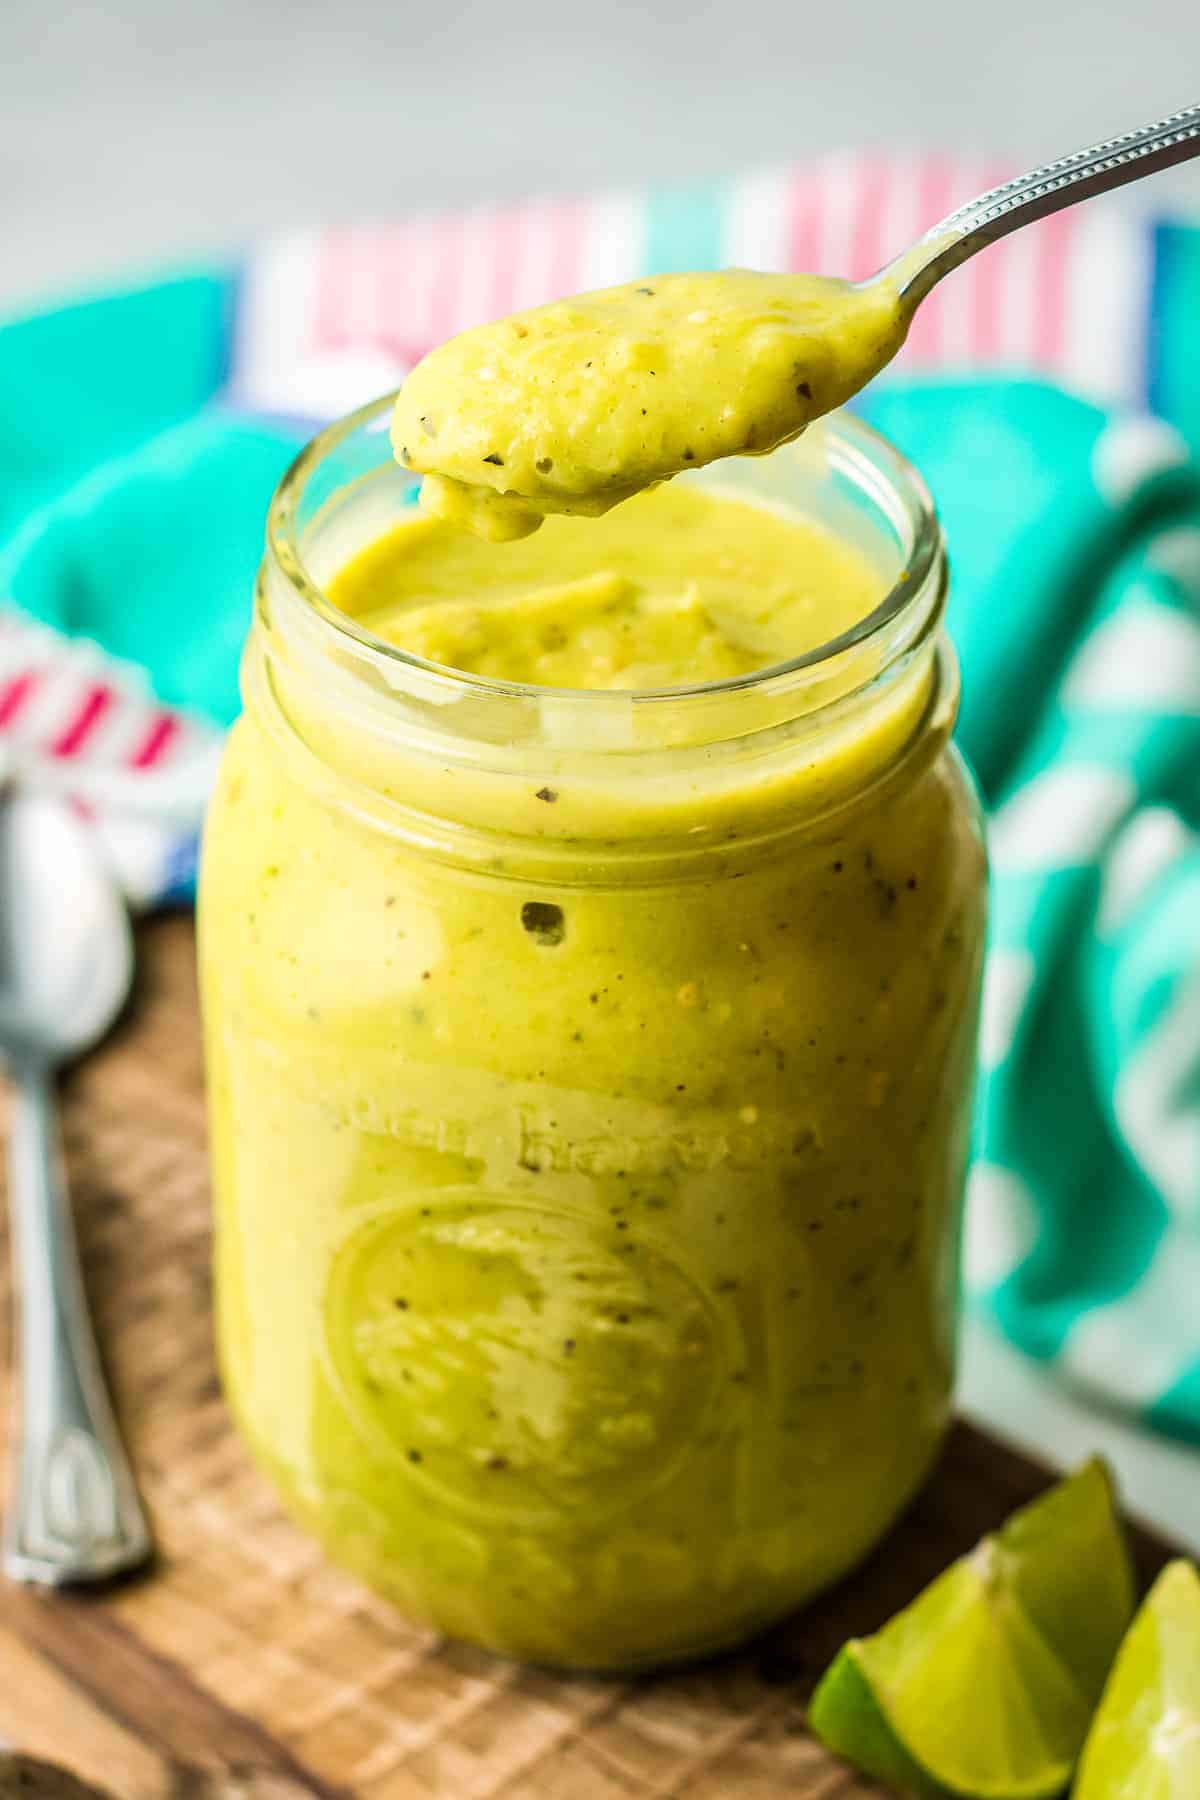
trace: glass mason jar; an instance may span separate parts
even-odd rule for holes
[[[386,400],[331,428],[302,453],[275,496],[244,670],[245,714],[232,733],[208,825],[201,896],[202,968],[216,1199],[219,1336],[227,1392],[246,1438],[299,1520],[410,1617],[517,1657],[591,1669],[634,1668],[715,1651],[768,1624],[844,1573],[873,1547],[927,1473],[948,1420],[954,1361],[958,1246],[984,922],[985,863],[974,788],[951,744],[957,668],[941,627],[947,579],[941,535],[925,487],[897,453],[861,424],[839,417],[788,449],[680,478],[788,504],[850,538],[875,560],[886,599],[854,630],[785,666],[704,687],[635,694],[522,687],[433,667],[379,640],[325,598],[330,577],[410,505],[410,479],[391,461]]]

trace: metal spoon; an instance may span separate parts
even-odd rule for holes
[[[599,515],[649,486],[724,457],[767,452],[799,436],[817,417],[844,404],[899,353],[917,307],[940,279],[997,238],[1079,201],[1200,154],[1200,105],[1052,162],[963,205],[868,280],[743,271],[660,274],[474,327],[435,349],[416,366],[397,394],[391,434],[399,462],[422,477],[421,505],[452,524],[495,542],[526,536],[553,513]]]
[[[994,188],[957,209],[872,279],[890,278],[897,285],[903,305],[911,312],[941,278],[987,245],[1021,227],[1081,201],[1200,155],[1200,105],[1194,105],[1159,121],[1056,160]]]
[[[15,1285],[19,1300],[18,1334],[21,1434],[16,1441],[4,1552],[4,1570],[13,1580],[55,1585],[106,1578],[143,1562],[152,1550],[150,1537],[104,1384],[83,1288],[57,1125],[54,1081],[57,1068],[95,1043],[113,1022],[127,995],[134,963],[126,909],[72,812],[57,801],[11,788],[0,797],[0,1049],[13,1085],[9,1163]]]

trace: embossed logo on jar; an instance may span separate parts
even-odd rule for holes
[[[717,1123],[694,1116],[684,1130],[612,1131],[590,1138],[557,1130],[545,1107],[527,1106],[518,1110],[519,1142],[517,1157],[521,1166],[538,1174],[548,1171],[602,1175],[622,1170],[648,1174],[729,1169],[752,1169],[783,1160],[812,1163],[820,1156],[821,1142],[815,1126],[798,1122],[794,1115],[762,1117],[755,1108],[749,1120],[742,1111]]]
[[[326,1332],[334,1379],[359,1429],[372,1445],[461,1509],[535,1522],[585,1506],[590,1514],[618,1508],[668,1479],[709,1427],[714,1391],[729,1362],[723,1324],[704,1292],[665,1247],[611,1221],[472,1188],[441,1188],[408,1198],[403,1207],[359,1218],[335,1256],[326,1293]]]

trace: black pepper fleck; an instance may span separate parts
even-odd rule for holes
[[[490,453],[483,458],[483,462],[499,467],[503,467],[503,459],[498,453]]]

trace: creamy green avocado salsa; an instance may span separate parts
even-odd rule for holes
[[[769,452],[851,397],[898,352],[909,321],[895,284],[881,278],[860,286],[826,277],[731,271],[665,275],[556,302],[464,333],[428,355],[405,380],[392,421],[394,452],[402,464],[424,475],[423,503],[428,510],[491,540],[529,535],[547,514],[594,515],[605,512],[647,486],[722,457]]]
[[[342,573],[332,590],[335,601],[386,640],[437,664],[496,679],[578,689],[657,689],[733,678],[812,649],[861,620],[879,597],[879,576],[864,556],[813,523],[735,497],[680,484],[640,494],[606,521],[550,519],[536,538],[496,548],[437,519],[413,518],[376,542]]]
[[[794,736],[789,685],[756,674],[817,650],[875,610],[894,575],[858,543],[745,483],[664,475],[791,435],[887,354],[895,324],[865,312],[827,343],[825,302],[764,277],[671,277],[667,294],[619,294],[620,335],[584,301],[462,339],[409,378],[397,412],[399,449],[438,477],[435,511],[361,534],[325,589],[357,628],[421,661],[387,663],[355,711],[287,653],[270,602],[248,656],[247,713],[232,735],[206,836],[201,928],[218,1241],[220,1343],[228,1393],[247,1436],[294,1510],[340,1559],[421,1622],[504,1652],[559,1665],[622,1670],[704,1653],[761,1628],[842,1574],[870,1549],[922,1480],[946,1427],[952,1378],[956,1251],[982,938],[982,856],[970,787],[946,745],[956,694],[929,641],[864,701],[829,687],[830,708]],[[377,732],[381,695],[440,668],[437,703],[416,734]],[[518,683],[493,740],[484,682]],[[643,707],[649,693],[724,680],[740,686]]]

